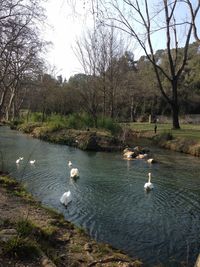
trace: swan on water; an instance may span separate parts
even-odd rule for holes
[[[72,168],[70,172],[70,177],[73,178],[79,177],[79,172],[77,168]]]
[[[72,162],[70,160],[68,163],[69,168],[71,165],[72,167]]]
[[[30,164],[34,164],[35,162],[35,160],[30,160],[30,162],[29,160]]]
[[[17,164],[19,164],[19,162],[23,160],[23,157],[19,157],[16,161]]]
[[[72,200],[71,196],[71,192],[69,191],[66,192],[61,196],[60,201],[63,205],[67,206],[71,201]]]
[[[152,158],[150,158],[146,160],[148,161],[146,162],[151,163],[155,163],[155,160]]]
[[[150,190],[154,188],[153,184],[151,182],[151,173],[148,173],[149,178],[147,183],[145,183],[144,188],[146,190]]]

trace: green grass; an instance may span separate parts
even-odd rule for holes
[[[194,139],[198,141],[200,141],[200,125],[188,124],[182,124],[180,125],[181,129],[175,130],[172,129],[172,125],[170,124],[162,124],[158,123],[157,126],[157,134],[159,134],[166,133],[166,132],[170,133],[175,137],[190,139]],[[140,132],[148,132],[152,134],[154,134],[154,124],[144,123],[129,123],[128,125],[132,130]]]

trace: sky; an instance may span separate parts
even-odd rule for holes
[[[74,52],[76,39],[81,37],[82,32],[86,29],[87,26],[92,25],[92,20],[90,15],[89,17],[89,12],[84,8],[83,3],[89,3],[89,1],[74,0],[48,0],[45,5],[46,12],[47,16],[47,24],[49,25],[44,32],[44,39],[53,43],[51,47],[49,47],[49,51],[46,55],[46,60],[51,64],[50,73],[55,77],[60,75],[68,80],[69,78],[77,73],[84,72],[79,61]],[[154,36],[154,45],[156,48],[155,50],[165,47],[165,34],[161,33]],[[134,49],[134,54],[138,57],[142,55],[142,51],[138,48]],[[72,6],[67,3],[71,1],[71,2],[76,1],[76,13]],[[186,16],[183,10],[178,10],[182,16]],[[153,0],[149,2],[153,5],[153,2],[158,3],[158,0]],[[160,22],[158,20],[158,25]],[[184,32],[180,34],[184,34]]]
[[[83,16],[74,14],[71,6],[67,5],[66,0],[48,0],[45,5],[47,17],[47,24],[46,29],[43,34],[45,39],[52,42],[52,45],[48,49],[49,52],[46,55],[46,59],[52,67],[52,70],[54,65],[56,67],[53,71],[53,75],[57,76],[62,74],[63,78],[69,79],[69,77],[77,73],[82,72],[82,67],[78,60],[73,51],[75,44],[76,38],[81,35],[84,27],[84,21]]]

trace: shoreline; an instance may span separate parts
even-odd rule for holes
[[[125,147],[130,146],[128,147],[134,146],[134,140],[136,139],[139,141],[143,139],[149,140],[152,144],[164,149],[168,149],[169,150],[187,154],[197,157],[200,157],[200,141],[195,140],[186,138],[176,138],[169,133],[164,133],[156,134],[150,131],[144,132],[134,131],[129,128],[124,129],[124,137],[119,137],[113,136],[110,132],[96,129],[79,130],[71,129],[65,129],[51,130],[47,127],[43,126],[39,123],[30,123],[25,125],[20,125],[17,127],[11,127],[11,129],[15,129],[23,132],[30,135],[35,138],[54,143],[66,145],[78,148],[82,150],[89,151],[93,151],[100,152],[98,151],[111,152],[122,151]]]
[[[137,267],[144,266],[140,260],[131,258],[123,252],[105,243],[101,243],[94,240],[82,229],[64,219],[64,216],[53,209],[45,207],[28,193],[26,191],[23,186],[14,179],[0,172],[0,210],[1,214],[0,223],[0,265],[4,266],[37,267],[41,266],[45,267],[80,266],[103,266],[108,267],[112,266],[125,267]]]

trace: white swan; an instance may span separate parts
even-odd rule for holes
[[[148,161],[146,162],[151,163],[155,163],[155,160],[152,158],[150,158],[146,160]]]
[[[68,163],[69,168],[71,165],[72,167],[72,162],[70,160]]]
[[[20,158],[16,160],[16,164],[19,164],[20,160]]]
[[[79,172],[77,168],[72,168],[70,172],[70,177],[73,178],[79,177]]]
[[[16,161],[16,165],[17,164],[21,163],[19,162],[23,160],[23,157],[19,157]]]
[[[71,196],[71,192],[69,191],[66,192],[61,196],[60,201],[63,205],[67,206],[71,201],[72,200]]]
[[[150,190],[154,188],[153,184],[151,182],[151,173],[148,173],[149,178],[147,184],[146,182],[144,186],[145,190]]]
[[[34,164],[35,162],[35,160],[30,160],[30,162],[29,160],[30,164]]]

